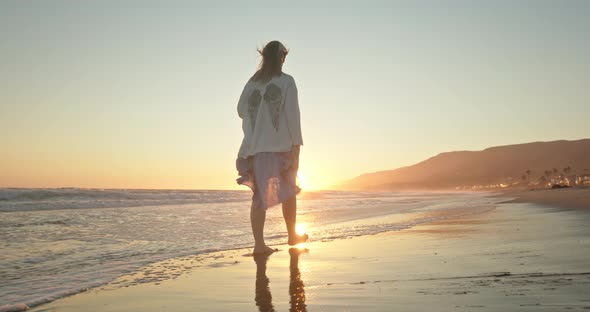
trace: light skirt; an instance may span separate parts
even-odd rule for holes
[[[253,207],[260,209],[266,209],[283,202],[291,198],[299,193],[301,189],[297,184],[298,156],[290,152],[261,152],[247,158],[238,158],[236,161],[236,167],[240,177],[236,180],[238,184],[247,186],[251,188],[253,192]]]

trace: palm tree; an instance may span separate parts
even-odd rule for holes
[[[549,170],[545,170],[544,173],[547,178],[548,179],[551,175],[551,171]]]
[[[557,168],[553,168],[553,173],[556,174],[558,173],[558,169]]]
[[[531,170],[529,169],[528,168],[522,176],[523,181],[527,180],[527,184],[529,184],[530,178]]]

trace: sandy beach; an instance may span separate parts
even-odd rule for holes
[[[583,188],[572,188],[550,189],[538,189],[514,191],[505,192],[502,196],[515,197],[515,199],[506,202],[521,203],[533,203],[550,207],[556,207],[570,209],[590,209],[590,188],[585,187]]]
[[[590,216],[586,211],[555,209],[527,203],[498,204],[491,212],[420,225],[407,230],[326,242],[311,242],[292,250],[285,246],[275,246],[281,250],[266,258],[246,257],[247,249],[229,251],[167,260],[147,267],[134,274],[121,277],[108,285],[37,307],[33,311],[285,311],[546,311],[590,309],[590,230],[587,226]]]

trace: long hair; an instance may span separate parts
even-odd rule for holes
[[[266,82],[270,80],[275,76],[282,74],[282,67],[283,59],[289,52],[280,41],[272,41],[267,43],[262,50],[258,49],[259,54],[262,56],[262,59],[258,69],[250,79],[252,81],[259,81]]]

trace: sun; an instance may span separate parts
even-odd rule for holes
[[[297,223],[296,226],[296,234],[300,236],[306,234],[306,224],[304,223]],[[305,242],[301,243],[300,243],[295,246],[294,247],[298,249],[303,250],[305,249]]]
[[[305,191],[318,191],[327,185],[331,184],[325,179],[324,175],[320,174],[320,171],[316,170],[313,168],[306,168],[305,167],[306,171],[299,170],[297,174],[298,185]]]
[[[307,180],[305,176],[300,172],[298,172],[297,177],[299,182],[299,186],[303,189],[305,189],[309,187],[308,183],[307,185]]]
[[[325,180],[323,175],[319,174],[317,170],[313,170],[312,168],[307,168],[307,171],[303,171],[299,170],[297,174],[297,178],[298,184],[304,191],[319,191],[327,185],[330,185],[329,181]]]
[[[296,226],[296,232],[298,235],[302,235],[306,233],[306,225],[303,223],[297,223]]]

